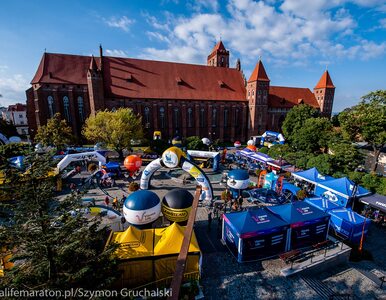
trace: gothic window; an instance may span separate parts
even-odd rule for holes
[[[179,128],[179,110],[178,108],[174,108],[174,126],[175,128]]]
[[[193,127],[193,112],[192,108],[189,107],[187,110],[188,120],[187,119],[188,123],[188,127]]]
[[[66,96],[63,97],[63,102],[64,116],[67,121],[67,122],[71,122],[70,109],[69,98]]]
[[[218,109],[214,108],[212,110],[212,127],[216,127],[217,121],[217,110]]]
[[[52,96],[48,96],[47,100],[48,104],[49,116],[51,118],[53,117],[55,113],[54,104],[54,100]]]
[[[252,92],[252,96],[256,95],[255,94],[253,89]]]
[[[239,109],[237,108],[236,107],[234,117],[234,121],[235,127],[238,127],[239,125]]]
[[[228,110],[226,107],[224,110],[224,127],[227,127],[228,125]]]
[[[161,129],[165,128],[165,109],[164,107],[160,107],[159,111],[160,113],[160,125]]]
[[[84,106],[83,99],[80,95],[77,99],[78,109],[79,119],[82,124],[84,121]]]
[[[204,127],[205,125],[205,110],[206,109],[202,108],[200,110],[200,127]]]
[[[150,127],[150,108],[148,107],[146,107],[145,106],[144,111],[145,127],[148,128]]]

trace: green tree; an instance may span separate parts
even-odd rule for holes
[[[23,156],[30,153],[31,147],[26,143],[12,143],[4,145],[0,145],[0,157],[5,158],[9,158],[17,156]]]
[[[34,137],[35,142],[39,142],[45,146],[54,146],[58,149],[64,149],[65,145],[74,142],[74,137],[72,134],[72,130],[67,124],[66,120],[62,119],[60,113],[56,113],[53,118],[49,119],[46,125],[40,126],[37,131],[35,138]]]
[[[322,154],[318,155],[309,159],[307,163],[307,168],[310,168],[315,167],[323,174],[333,174],[334,172],[333,166],[332,163],[331,156],[327,154]]]
[[[361,103],[343,112],[339,116],[339,122],[340,122],[344,137],[350,141],[365,141],[371,146],[373,151],[374,161],[372,168],[373,172],[377,169],[378,161],[381,150],[386,144],[386,90],[378,90],[378,91],[370,93],[362,97]]]
[[[269,150],[269,148],[267,147],[263,147],[259,149],[258,152],[266,154],[268,154]]]
[[[104,142],[107,146],[111,147],[118,152],[120,159],[123,159],[123,150],[131,147],[132,140],[137,140],[143,138],[143,130],[141,117],[133,112],[132,109],[126,108],[120,108],[115,111],[100,111],[94,116],[90,116],[86,121],[82,133],[87,140],[94,142]]]
[[[322,152],[326,152],[327,146],[332,134],[332,125],[330,121],[326,118],[319,118],[309,118],[305,120],[301,128],[297,130],[293,131],[291,139],[291,144],[295,149],[308,152],[320,152],[323,148]]]
[[[275,159],[285,158],[288,154],[292,152],[292,150],[289,144],[274,144],[276,145],[272,145],[270,149],[269,147],[268,154],[269,156]]]
[[[203,144],[202,140],[197,136],[193,136],[186,138],[186,141],[185,141],[187,149],[192,150],[207,150],[208,148],[207,146]]]
[[[343,140],[338,141],[329,143],[329,148],[331,155],[331,160],[333,167],[334,172],[341,172],[345,174],[349,174],[351,172],[356,170],[363,162],[363,156],[358,150],[355,146],[348,142]]]
[[[287,140],[291,141],[299,130],[303,127],[304,124],[307,119],[317,117],[319,114],[317,110],[310,106],[305,104],[301,104],[293,107],[287,114],[282,126],[282,130],[284,135]]]
[[[6,207],[14,212],[14,222],[0,228],[0,249],[6,248],[13,251],[13,260],[16,264],[10,271],[6,272],[0,283],[0,288],[31,289],[65,289],[74,288],[97,289],[108,288],[117,275],[116,260],[111,257],[117,246],[113,245],[105,247],[107,228],[101,226],[99,219],[88,219],[83,215],[80,196],[72,195],[61,200],[57,199],[53,191],[55,186],[55,177],[47,176],[53,168],[51,154],[39,156],[31,156],[28,160],[30,167],[27,172],[23,173],[8,167],[8,173],[17,189],[17,196],[14,202]],[[15,193],[15,189],[10,189],[4,193]],[[4,206],[4,203],[0,202],[0,206]]]

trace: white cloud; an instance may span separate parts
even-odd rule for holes
[[[126,32],[128,32],[130,27],[134,22],[135,24],[135,20],[130,19],[126,16],[123,16],[119,18],[115,17],[111,17],[110,19],[103,19],[104,21],[109,27],[118,28]]]
[[[165,49],[145,48],[142,57],[154,59],[182,61],[193,63],[205,63],[205,55],[213,46],[213,41],[218,41],[221,35],[226,47],[234,54],[241,55],[242,61],[249,63],[256,61],[259,55],[274,63],[299,65],[309,63],[315,59],[333,61],[337,58],[368,59],[382,55],[386,52],[385,43],[369,41],[356,32],[358,26],[350,11],[342,6],[345,2],[351,2],[359,5],[374,6],[380,1],[372,0],[368,3],[360,0],[284,0],[278,9],[273,2],[246,0],[228,0],[226,7],[228,14],[210,13],[195,13],[188,17],[166,16],[164,22],[152,16],[147,16],[148,23],[153,26],[153,30],[148,34],[150,38],[165,42]],[[345,40],[350,40],[350,45],[346,46]]]
[[[219,10],[219,4],[217,0],[194,0],[192,1],[187,3],[187,8],[197,12],[201,12],[203,10],[210,10],[216,12]]]
[[[0,99],[0,105],[6,105],[13,104],[19,102],[25,103],[26,98],[25,91],[30,87],[29,82],[23,75],[19,74],[11,74],[8,67],[2,65],[0,68],[0,95],[3,95]]]
[[[128,55],[124,50],[114,49],[106,49],[106,56],[121,57],[128,57]]]
[[[385,28],[386,30],[386,18],[382,19],[379,21],[380,25],[381,28]]]

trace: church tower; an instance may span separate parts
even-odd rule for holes
[[[247,83],[246,90],[246,96],[248,101],[249,111],[249,119],[248,128],[249,136],[252,136],[262,134],[266,129],[268,109],[268,102],[269,88],[270,80],[267,75],[263,64],[260,58]]]
[[[331,117],[334,97],[335,87],[332,81],[328,71],[326,70],[321,77],[319,81],[315,87],[314,88],[314,94],[317,101],[319,105],[321,113],[322,116],[330,118]]]
[[[103,65],[102,63],[103,55],[101,50],[101,54],[99,68],[95,59],[93,55],[91,58],[90,65],[87,71],[87,81],[89,97],[90,105],[90,109],[91,115],[96,115],[97,111],[105,109],[104,96],[103,77],[103,73],[101,69]]]
[[[214,46],[214,47],[211,53],[207,58],[207,65],[209,66],[224,67],[229,68],[229,52],[224,46],[221,40]]]

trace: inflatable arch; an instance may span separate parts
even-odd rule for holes
[[[1,144],[5,145],[9,143],[9,141],[7,137],[0,133],[0,146]]]
[[[172,168],[179,167],[181,168],[195,178],[198,184],[201,185],[203,193],[205,194],[205,200],[212,200],[213,196],[213,190],[210,182],[208,178],[204,172],[195,164],[189,160],[187,158],[181,149],[174,147],[170,147],[162,153],[162,157],[155,160],[148,164],[142,174],[140,182],[140,188],[146,191],[149,187],[151,178],[154,173],[158,170],[163,167]]]
[[[279,142],[279,144],[284,144],[285,140],[284,136],[280,133],[271,131],[268,131],[264,132],[261,138],[261,142],[260,142],[263,147],[264,145],[264,143],[268,136],[269,137],[275,137]]]
[[[74,154],[69,154],[64,157],[57,165],[57,171],[59,172],[66,168],[71,162],[87,160],[94,160],[99,161],[99,167],[106,163],[106,159],[103,155],[96,151],[91,151],[93,152],[86,152]]]
[[[188,158],[189,160],[191,157],[204,158],[212,158],[213,160],[213,170],[214,172],[218,171],[219,166],[220,162],[220,152],[199,151],[197,151],[199,150],[187,150]]]

